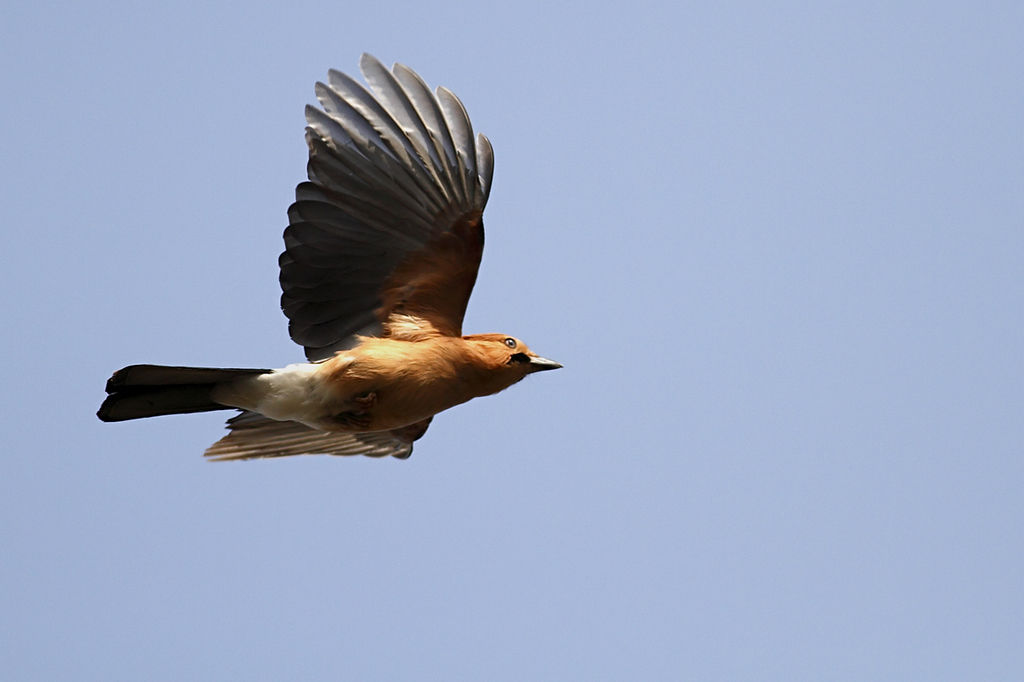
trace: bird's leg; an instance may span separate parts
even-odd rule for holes
[[[377,396],[375,392],[368,392],[351,397],[351,401],[356,407],[352,410],[341,412],[333,416],[333,420],[339,425],[351,428],[366,428],[372,423],[372,417],[368,411],[377,403]]]
[[[371,391],[358,395],[354,395],[350,400],[358,405],[360,411],[366,412],[376,404],[377,400],[377,394]]]

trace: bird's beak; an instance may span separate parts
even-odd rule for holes
[[[555,369],[562,368],[561,364],[554,361],[537,356],[532,356],[529,363],[531,368],[531,372],[536,372]]]

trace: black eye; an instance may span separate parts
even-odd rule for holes
[[[506,338],[504,341],[505,345],[512,349],[516,348],[517,345],[515,340],[511,338]]]

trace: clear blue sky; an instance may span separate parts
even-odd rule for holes
[[[1024,671],[1024,11],[1022,3],[304,3],[14,3],[0,7],[0,209],[3,388],[0,470],[0,678],[12,680],[1009,680]],[[496,175],[487,215],[488,247],[465,329],[511,333],[566,367],[439,416],[409,461],[311,458],[214,465],[199,456],[222,432],[222,413],[103,425],[94,416],[110,371],[134,362],[220,366],[279,366],[302,359],[278,307],[277,260],[294,185],[304,178],[303,108],[330,67],[354,73],[362,51],[412,66],[430,83],[454,89],[496,149]]]

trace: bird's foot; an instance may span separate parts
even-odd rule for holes
[[[372,417],[368,411],[377,403],[377,397],[375,392],[368,392],[361,395],[353,396],[350,401],[355,404],[355,409],[338,413],[333,416],[333,421],[343,427],[350,428],[360,429],[369,427],[372,422]]]
[[[377,403],[377,396],[375,392],[368,392],[363,394],[354,396],[350,399],[358,406],[358,411],[367,411]]]

